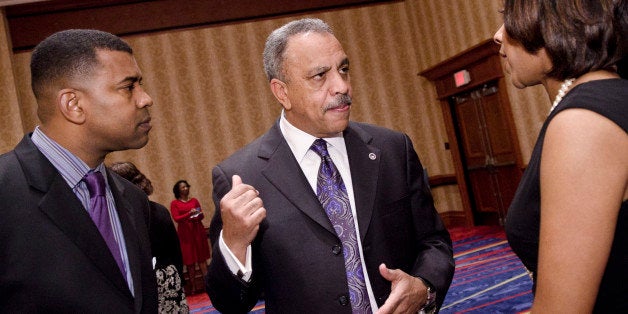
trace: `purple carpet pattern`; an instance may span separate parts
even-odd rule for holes
[[[524,266],[508,246],[503,227],[481,226],[479,227],[459,229],[455,228],[450,230],[454,246],[454,254],[456,269],[452,283],[446,297],[440,313],[527,313],[532,305],[532,283]]]
[[[532,305],[531,281],[524,267],[509,247],[502,227],[480,226],[472,228],[454,228],[450,230],[453,242],[456,269],[453,280],[440,312],[445,314],[458,313],[527,313]],[[204,293],[187,297],[191,313],[208,314],[220,313],[212,305],[207,295]],[[258,314],[265,313],[264,304],[261,300],[250,313]]]

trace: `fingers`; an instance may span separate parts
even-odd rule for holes
[[[383,263],[379,265],[380,275],[385,279],[391,282],[391,292],[388,298],[383,305],[379,309],[377,313],[379,314],[388,313],[416,313],[422,304],[424,304],[426,299],[425,290],[421,288],[422,282],[420,279],[411,276],[399,269],[390,269]]]
[[[382,262],[379,266],[379,271],[381,276],[388,281],[393,282],[393,286],[393,290],[384,304],[378,309],[377,314],[382,314],[393,313],[397,305],[398,301],[393,293],[394,292],[394,278],[393,274],[389,268]]]
[[[232,178],[232,187],[234,187],[238,185],[242,184],[242,180],[241,177],[237,175],[233,175]]]
[[[221,199],[220,203],[221,211],[224,213],[239,217],[244,220],[249,216],[255,215],[254,220],[259,222],[259,218],[266,215],[262,215],[257,211],[263,208],[263,201],[259,197],[259,193],[253,186],[243,183],[241,177],[237,175],[232,175],[232,189]]]
[[[395,272],[397,270],[389,269],[388,269],[386,265],[383,263],[379,265],[379,271],[382,277],[387,280],[392,282],[393,281],[396,279]]]
[[[241,177],[237,175],[232,175],[232,188],[228,193],[224,195],[220,202],[221,217],[223,222],[223,239],[229,248],[239,257],[240,253],[244,253],[247,247],[253,240],[257,234],[260,224],[266,216],[266,211],[263,205],[263,201],[259,196],[259,192],[251,185],[243,183]]]
[[[259,193],[253,186],[243,183],[241,177],[237,175],[232,175],[232,189],[222,198],[221,203],[221,209],[237,207],[243,207],[248,203],[255,200],[258,197]],[[250,207],[254,207],[254,204],[250,206]]]

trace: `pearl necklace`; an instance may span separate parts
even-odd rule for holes
[[[549,112],[551,113],[560,102],[565,95],[569,88],[573,83],[575,81],[575,77],[570,79],[566,79],[562,84],[554,100]]]

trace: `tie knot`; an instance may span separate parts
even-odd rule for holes
[[[95,171],[93,172],[89,172],[85,175],[84,180],[86,182],[90,197],[97,196],[105,196],[105,183],[103,175],[100,171]]]
[[[330,155],[329,154],[327,148],[327,143],[325,140],[318,138],[320,139],[315,140],[310,149],[314,151],[316,153],[322,158],[323,158]]]

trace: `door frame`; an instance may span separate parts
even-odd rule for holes
[[[425,77],[435,85],[437,95],[442,111],[455,171],[456,182],[460,193],[463,210],[446,212],[443,219],[449,227],[460,226],[470,227],[475,225],[469,189],[457,135],[455,128],[451,106],[449,102],[449,97],[475,88],[489,82],[497,80],[498,91],[504,113],[507,119],[507,123],[512,126],[509,130],[513,143],[516,156],[517,168],[523,169],[521,152],[507,90],[506,83],[499,54],[499,47],[492,39],[488,39],[434,66],[419,73],[419,75]],[[463,70],[469,71],[470,83],[456,87],[454,73]]]

